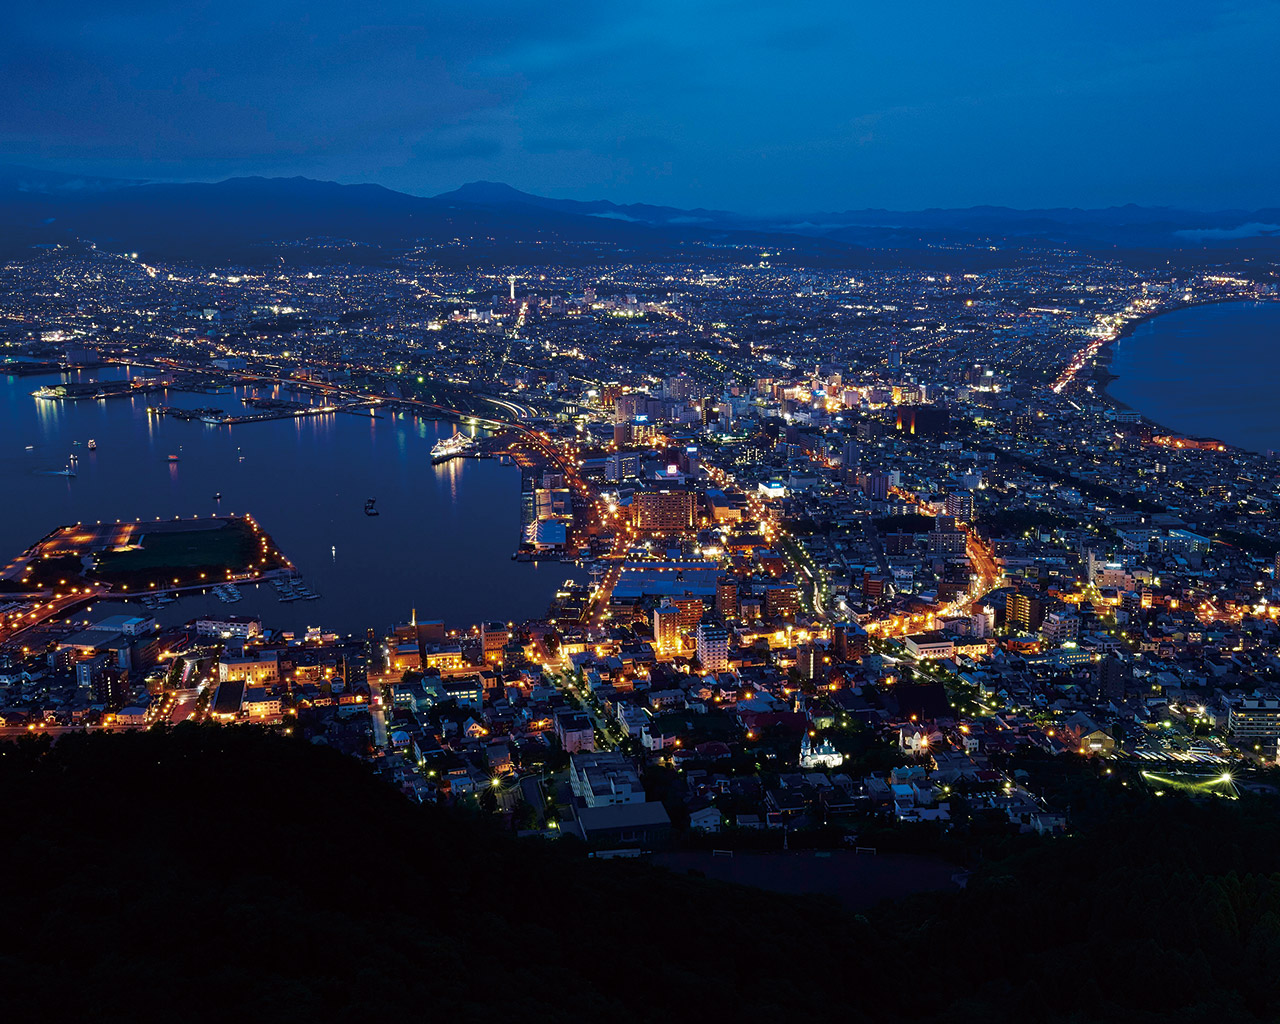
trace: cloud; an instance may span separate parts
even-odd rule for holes
[[[1069,20],[1054,8],[995,0],[921,0],[905,7],[858,0],[641,0],[622,6],[567,0],[532,11],[523,0],[470,0],[465,4],[332,0],[49,0],[8,6],[0,46],[0,159],[80,172],[152,178],[301,173],[347,181],[373,177],[395,187],[443,191],[468,178],[499,179],[542,194],[683,206],[781,210],[974,205],[1107,205],[1128,202],[1241,209],[1275,204],[1280,171],[1280,106],[1240,99],[1271,94],[1280,6],[1260,0],[1170,0],[1155,19],[1146,5],[1077,0]]]

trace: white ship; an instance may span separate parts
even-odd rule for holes
[[[433,465],[440,463],[462,455],[476,443],[473,438],[455,430],[454,434],[449,438],[436,444],[431,451]]]

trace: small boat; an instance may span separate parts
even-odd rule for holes
[[[213,500],[217,501],[221,501],[222,496],[221,492],[216,492],[213,496]]]
[[[53,471],[53,475],[58,475],[66,477],[72,477],[76,476],[75,471],[68,465],[67,467],[61,470]]]
[[[86,445],[87,449],[92,450],[96,450],[97,445],[95,439],[88,440]]]
[[[376,498],[369,498],[364,505],[364,512],[366,516],[376,516],[380,514],[375,505]]]
[[[179,456],[173,454],[167,456],[167,461],[171,463],[175,463],[179,461]]]

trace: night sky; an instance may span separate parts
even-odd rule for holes
[[[1204,209],[1280,205],[1280,2],[903,2],[582,2],[269,0],[175,3],[170,0],[53,0],[7,5],[0,40],[0,161],[82,173],[185,180],[265,173],[376,182],[417,194],[432,194],[474,179],[498,180],[539,194],[762,212],[886,207],[1165,204]]]

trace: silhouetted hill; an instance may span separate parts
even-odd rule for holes
[[[248,177],[213,183],[154,183],[81,191],[0,188],[0,236],[22,239],[25,244],[86,239],[105,247],[171,258],[272,259],[300,244],[313,254],[328,250],[331,258],[359,258],[353,250],[362,246],[402,250],[426,245],[438,249],[437,258],[490,258],[555,259],[567,245],[615,258],[620,250],[652,255],[677,253],[692,245],[718,244],[731,239],[739,244],[796,243],[816,255],[854,253],[857,248],[840,241],[798,239],[756,230],[728,230],[713,226],[652,224],[635,217],[597,215],[573,203],[494,201],[495,187],[480,190],[491,197],[487,203],[447,197],[423,198],[372,185],[348,185],[302,178]]]
[[[0,168],[0,243],[7,251],[27,245],[84,239],[109,248],[172,258],[231,258],[262,261],[305,254],[309,258],[358,260],[396,252],[428,245],[439,260],[541,261],[615,258],[622,250],[650,258],[739,258],[715,250],[728,246],[774,248],[773,259],[853,265],[956,260],[956,247],[972,246],[964,261],[1005,261],[1039,245],[1137,253],[1264,252],[1280,247],[1280,210],[1197,212],[1127,206],[1101,210],[1054,209],[1021,211],[998,207],[908,212],[861,210],[791,216],[751,216],[715,210],[546,198],[493,182],[474,182],[435,197],[412,196],[372,184],[346,185],[303,178],[237,178],[215,183],[136,183],[5,167]],[[893,258],[867,249],[893,251]]]
[[[1271,802],[1197,806],[1175,797],[1157,800],[1095,775],[1074,799],[1080,820],[1094,822],[1087,836],[1007,847],[997,842],[964,893],[921,896],[858,918],[811,897],[785,897],[666,873],[635,862],[589,860],[566,845],[512,840],[477,820],[411,804],[356,763],[330,750],[250,730],[185,727],[171,733],[77,736],[0,746],[0,860],[6,928],[0,930],[0,986],[8,1019],[219,1021],[613,1019],[631,1021],[795,1019],[869,1021],[907,1014],[953,1021],[1135,1022],[1263,1021],[1280,1014],[1280,874],[1273,873],[1278,821]]]

